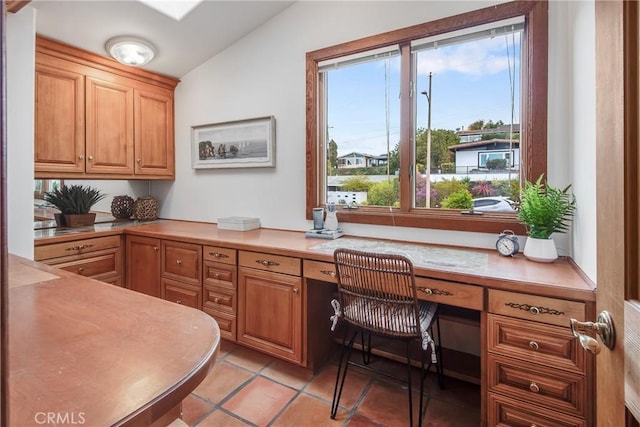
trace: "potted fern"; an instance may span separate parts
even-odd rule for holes
[[[106,196],[96,189],[88,186],[76,185],[68,186],[64,184],[61,188],[45,193],[44,198],[45,201],[60,210],[60,215],[56,217],[57,226],[77,227],[95,224],[95,213],[90,213],[90,210],[95,204]]]
[[[524,254],[530,260],[541,262],[554,262],[558,257],[555,243],[551,237],[553,233],[566,233],[569,229],[569,225],[575,212],[575,199],[570,192],[570,185],[562,189],[552,187],[544,183],[542,174],[535,183],[527,182],[521,193],[518,214],[518,218],[527,228],[528,237],[525,245]]]

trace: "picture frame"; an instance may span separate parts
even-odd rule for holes
[[[192,126],[192,169],[225,168],[275,167],[275,118],[271,116],[256,118],[203,125]]]

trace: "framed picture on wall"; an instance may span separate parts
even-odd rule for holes
[[[192,165],[193,169],[220,168],[275,167],[275,120],[273,116],[196,126],[192,126]]]

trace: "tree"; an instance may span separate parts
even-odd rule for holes
[[[452,160],[452,152],[449,151],[448,147],[459,143],[459,138],[455,131],[442,129],[431,131],[431,168],[435,168],[439,169],[443,163],[450,163]],[[426,164],[427,130],[421,128],[417,130],[416,139],[416,163]]]
[[[483,128],[485,123],[484,120],[480,119],[481,120],[477,120],[469,125],[467,128],[467,130],[479,130]]]
[[[342,182],[341,187],[343,191],[356,192],[368,192],[373,185],[373,183],[365,176],[354,176]]]
[[[328,143],[327,158],[327,162],[328,170],[331,171],[338,169],[338,159],[337,161],[338,154],[338,146],[336,142],[332,139]]]
[[[390,175],[394,175],[397,170],[398,170],[400,166],[399,159],[399,143],[397,143],[394,148],[394,149],[390,151],[388,159],[389,169]]]
[[[367,201],[369,205],[378,206],[395,206],[398,204],[399,196],[398,181],[395,177],[392,181],[384,181],[374,184],[370,189],[368,193]]]

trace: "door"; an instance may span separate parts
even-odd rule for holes
[[[127,288],[156,297],[161,297],[161,290],[160,273],[161,269],[160,240],[153,238],[129,235],[126,239],[126,254],[127,260],[126,264]]]
[[[174,132],[173,95],[172,91],[140,86],[135,89],[135,175],[174,177]]]
[[[633,418],[640,419],[640,403],[638,382],[640,342],[638,338],[640,323],[638,296],[638,239],[639,221],[638,140],[640,121],[638,102],[639,71],[638,66],[638,6],[636,2],[610,1],[595,1],[596,27],[596,118],[597,244],[597,311],[608,310],[613,320],[616,337],[613,350],[601,345],[602,350],[596,358],[597,367],[596,394],[597,426],[623,426],[638,425]],[[633,377],[624,373],[636,373],[636,385],[629,381]],[[630,316],[637,316],[635,321],[630,321]]]

